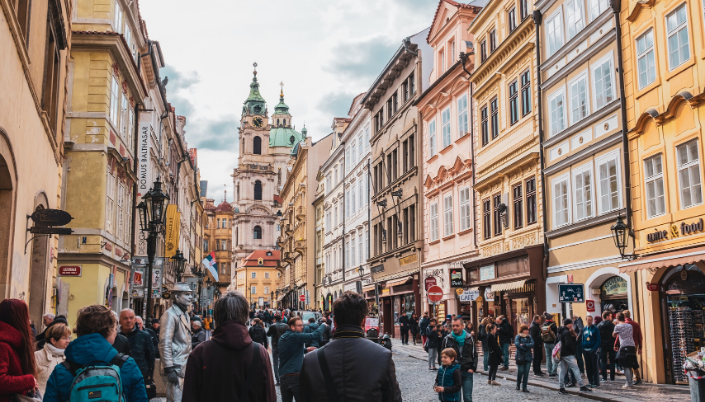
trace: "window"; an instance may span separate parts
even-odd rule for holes
[[[563,45],[563,39],[562,16],[560,12],[558,12],[546,21],[546,33],[548,38],[547,43],[547,57],[549,57],[556,53]]]
[[[119,81],[117,77],[113,76],[111,84],[110,103],[109,116],[112,123],[115,128],[119,127],[119,104],[120,94],[121,94]]]
[[[482,40],[480,44],[480,48],[481,60],[483,62],[487,59],[486,40]]]
[[[639,88],[642,89],[654,82],[656,73],[655,68],[655,59],[653,39],[653,30],[650,30],[645,33],[636,39],[637,59],[638,78]]]
[[[470,190],[469,186],[459,190],[460,202],[460,231],[464,231],[470,229],[472,224],[472,217],[470,195]]]
[[[438,203],[434,203],[430,205],[431,237],[431,241],[435,241],[439,239],[438,224]]]
[[[501,193],[493,196],[493,214],[494,236],[498,236],[502,234],[502,226],[500,208],[501,203],[502,205],[501,198]]]
[[[451,50],[450,55],[449,53],[451,63],[450,64],[455,60],[455,41],[452,41],[451,46]]]
[[[365,260],[364,261],[363,244],[363,236],[360,234],[358,237],[359,245],[358,243],[359,256],[359,260],[361,265],[364,264]]]
[[[358,192],[359,196],[359,208],[362,208],[363,204],[364,206],[363,189],[363,182],[359,181],[361,182],[358,182],[359,190]]]
[[[396,113],[398,109],[398,95],[396,91],[392,96],[393,110],[394,113]]]
[[[256,277],[256,272],[251,272],[251,277],[252,279],[256,279],[257,275]]]
[[[352,186],[351,193],[350,203],[351,205],[351,215],[355,213],[356,211],[356,184]]]
[[[261,155],[261,137],[257,136],[256,135],[253,139],[253,154]]]
[[[267,295],[271,292],[269,292],[269,287],[267,286],[265,286],[264,289],[264,294]]]
[[[402,96],[403,102],[406,102],[409,98],[408,86],[408,82],[406,81],[402,83]]]
[[[511,8],[508,12],[508,16],[507,16],[509,27],[509,31],[512,32],[516,27],[516,13],[515,8]]]
[[[265,272],[264,275],[264,279],[270,279],[270,274],[269,272]]]
[[[612,58],[609,56],[593,67],[592,74],[593,72],[594,94],[594,111],[598,110],[614,99],[614,89],[612,71]]]
[[[683,4],[666,17],[666,22],[668,38],[667,45],[668,43],[669,67],[671,71],[682,64],[690,58],[689,49],[689,42],[686,9],[686,4]]]
[[[257,294],[256,291],[256,286],[251,286],[251,294],[253,295]]]
[[[452,195],[447,195],[449,196],[444,197],[444,236],[448,236],[452,235],[454,231],[453,228],[453,199]]]
[[[648,218],[650,218],[665,214],[665,200],[662,164],[662,157],[660,154],[644,160],[647,213]]]
[[[520,13],[521,21],[528,17],[528,0],[520,0]]]
[[[262,200],[262,184],[260,180],[256,180],[258,181],[255,181],[254,190],[254,199],[257,200]]]
[[[122,183],[118,183],[117,190],[117,195],[116,226],[117,228],[116,233],[116,237],[122,240],[124,228],[123,221],[124,216],[123,215],[124,211],[123,210],[124,205],[125,187]]]
[[[523,227],[523,205],[522,186],[521,182],[512,188],[513,197],[514,215],[514,228],[515,230]]]
[[[619,208],[620,202],[619,153],[617,151],[596,160],[599,184],[598,189],[599,193],[598,196],[600,200],[599,208],[599,212],[603,214]]]
[[[561,89],[548,96],[549,106],[549,118],[550,136],[554,136],[560,132],[565,128],[565,120],[564,97],[564,89]]]
[[[263,233],[262,228],[258,225],[254,227],[253,234],[253,238],[256,239],[261,240],[262,238]]]
[[[554,218],[553,227],[559,227],[568,224],[570,219],[569,200],[568,177],[567,174],[553,180],[553,204]]]
[[[432,120],[429,124],[429,153],[430,157],[431,157],[435,156],[436,150],[436,134],[435,132],[436,128],[436,124],[435,120]]]
[[[334,212],[335,226],[338,226],[339,222],[338,218],[339,220],[338,208],[337,203],[334,209]]]
[[[363,152],[363,141],[362,137],[360,137],[357,142],[358,142],[358,155],[361,156],[362,156]]]
[[[531,72],[527,71],[521,75],[521,86],[522,108],[522,117],[528,114],[532,109],[531,101],[530,82],[530,73]]]
[[[47,114],[49,124],[53,131],[57,132],[59,109],[58,103],[60,83],[61,57],[60,51],[63,47],[56,36],[56,34],[63,26],[61,21],[57,21],[54,16],[60,14],[56,9],[57,2],[49,2],[49,8],[47,22],[47,43],[45,52],[44,69],[44,83],[42,89],[42,108]],[[20,1],[17,5],[18,12],[24,12],[25,7],[23,3],[27,4],[26,12],[29,12],[31,8],[30,0]],[[18,13],[18,17],[24,35],[28,34],[28,25],[26,31],[22,25],[29,22],[29,16],[21,17]],[[19,19],[24,17],[26,21]]]
[[[499,130],[498,113],[498,101],[496,97],[490,102],[491,114],[491,120],[492,140],[498,137]]]
[[[701,204],[702,202],[701,182],[697,138],[681,145],[676,148],[681,204],[682,209]]]
[[[344,211],[342,207],[340,209],[340,222],[342,223],[344,221],[344,217],[343,215]]]
[[[464,95],[459,98],[457,102],[458,110],[458,138],[465,136],[468,131],[468,113],[467,108],[468,104],[467,95]]]
[[[537,215],[536,192],[536,179],[532,177],[532,178],[525,180],[526,198],[526,221],[527,225],[529,225],[537,222]]]
[[[566,15],[566,25],[568,30],[567,35],[568,40],[572,39],[575,35],[583,29],[585,25],[583,17],[583,0],[569,0],[564,4]]]
[[[204,252],[208,252],[209,250],[209,241],[204,239],[203,242],[203,250]]]
[[[223,251],[227,251],[227,240],[221,240],[220,243],[220,249]]]
[[[415,79],[414,72],[411,72],[409,76],[409,81],[410,93],[413,94],[415,93]]]
[[[29,24],[31,4],[31,0],[13,0],[9,3],[14,5],[16,16],[19,23],[19,28],[24,38],[25,46],[28,46]]]
[[[519,119],[518,114],[518,82],[514,80],[509,86],[509,104],[510,124],[512,125],[516,123]]]
[[[119,33],[122,33],[122,25],[123,15],[121,9],[121,7],[118,0],[116,0],[115,3],[114,13],[114,17],[115,31]]]
[[[115,197],[116,177],[109,171],[107,175],[106,194],[107,195],[106,202],[106,229],[109,233],[113,233],[113,218],[115,207]]]
[[[351,267],[356,265],[356,248],[355,250],[356,244],[355,237],[353,236],[350,241],[350,253]]]
[[[582,75],[573,80],[569,85],[570,97],[570,123],[574,124],[586,117],[589,111],[588,109],[587,90],[587,74],[582,74]]]
[[[445,148],[451,144],[451,138],[450,115],[450,107],[449,107],[442,111],[441,115],[442,119],[442,134],[443,148]]]
[[[439,69],[441,73],[444,73],[446,70],[446,65],[445,54],[444,50],[441,50],[439,53],[439,62],[440,64]]]
[[[336,166],[334,170],[334,174],[333,178],[334,184],[340,183],[339,182],[338,171],[338,167]]]
[[[481,127],[482,145],[485,146],[489,142],[488,119],[488,110],[487,106],[484,106],[481,110]]]
[[[495,51],[497,45],[496,36],[496,30],[492,30],[489,35],[489,39],[490,45],[489,43],[490,49],[490,53],[494,52],[494,49]]]
[[[608,0],[589,0],[590,4],[591,14],[591,20],[594,20],[602,13],[609,8],[609,4]]]
[[[326,191],[329,192],[332,190],[332,180],[330,175],[328,175],[328,177],[326,179]]]
[[[490,200],[488,199],[483,201],[483,229],[484,239],[486,240],[491,238],[491,222],[490,217],[491,211]]]
[[[592,182],[592,165],[590,164],[589,166],[581,168],[573,177],[574,187],[575,219],[578,221],[592,217],[593,213],[593,205],[592,201],[593,197]]]

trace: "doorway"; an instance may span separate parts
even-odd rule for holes
[[[388,334],[393,338],[394,338],[392,309],[391,298],[385,298],[381,300],[383,305],[382,324],[383,326],[380,332]]]

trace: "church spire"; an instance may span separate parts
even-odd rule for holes
[[[275,110],[274,114],[277,115],[290,115],[289,110],[289,108],[284,102],[283,86],[284,86],[283,82],[280,82],[281,89],[280,96],[280,103],[275,106]]]
[[[265,101],[262,97],[259,91],[259,84],[257,78],[257,70],[256,72],[257,63],[256,62],[252,64],[254,67],[252,83],[250,85],[250,92],[248,97],[244,103],[243,114],[249,114],[264,115],[265,111]]]

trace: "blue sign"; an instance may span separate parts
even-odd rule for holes
[[[558,284],[559,296],[559,302],[564,303],[584,303],[584,284]]]

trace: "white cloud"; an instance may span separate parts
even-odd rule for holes
[[[209,181],[209,197],[222,200],[223,183],[228,186],[228,199],[232,201],[232,168],[237,165],[237,133],[242,105],[248,94],[253,70],[252,63],[257,61],[260,89],[271,111],[278,101],[280,80],[284,82],[285,101],[290,107],[297,130],[301,129],[305,121],[310,136],[317,139],[329,133],[333,118],[346,115],[354,96],[367,90],[404,38],[423,30],[431,23],[438,0],[361,0],[351,1],[329,0],[274,0],[270,1],[216,0],[197,2],[182,0],[159,1],[151,0],[139,4],[151,38],[160,42],[168,67],[162,71],[162,77],[169,74],[168,99],[176,108],[177,114],[185,114],[187,118],[187,139],[190,146],[199,148],[199,164],[202,179]]]

